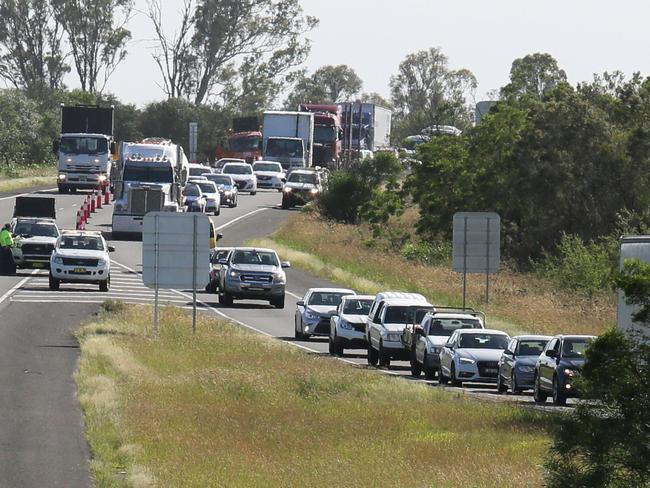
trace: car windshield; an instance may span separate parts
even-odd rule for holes
[[[482,328],[479,319],[461,318],[434,318],[431,322],[429,328],[428,335],[433,336],[450,336],[455,330],[463,328],[466,329],[473,329]]]
[[[197,186],[193,185],[189,185],[185,187],[185,196],[197,197],[201,194],[199,189]]]
[[[384,321],[384,323],[406,324],[409,323],[420,323],[429,310],[420,307],[412,306],[389,306],[386,310]]]
[[[211,182],[200,182],[195,184],[200,187],[203,193],[216,193],[217,191],[216,186]]]
[[[205,167],[191,167],[189,170],[189,175],[192,176],[200,176],[207,172],[209,172],[209,168]]]
[[[585,352],[591,342],[591,338],[565,338],[564,341],[562,351],[562,356],[566,358],[585,358]]]
[[[488,349],[498,349],[502,350],[506,349],[508,342],[508,338],[506,335],[498,334],[466,334],[461,334],[460,344],[459,348]]]
[[[373,302],[373,299],[348,299],[345,303],[343,310],[343,314],[358,315],[368,315],[371,306]]]
[[[255,151],[260,149],[261,141],[261,137],[257,136],[247,136],[243,137],[239,137],[230,139],[228,143],[230,151],[237,152],[248,152]]]
[[[308,184],[316,185],[316,175],[312,173],[293,173],[288,177],[288,182]]]
[[[60,145],[60,151],[64,154],[85,154],[90,155],[108,152],[108,143],[106,139],[102,138],[80,137],[62,137]]]
[[[328,126],[316,126],[314,130],[314,141],[317,143],[330,143],[336,140],[337,133],[334,127]]]
[[[522,356],[539,356],[542,352],[548,341],[546,340],[522,340],[518,343],[516,354]]]
[[[169,166],[136,166],[127,164],[124,169],[124,173],[123,180],[133,182],[164,183],[172,183],[173,177],[172,168]]]
[[[57,227],[53,224],[22,222],[18,222],[12,232],[17,235],[24,235],[44,237],[58,237],[59,233]]]
[[[232,260],[232,264],[240,264],[263,265],[277,266],[279,265],[277,257],[274,252],[269,251],[243,250],[239,250],[234,253]]]
[[[282,172],[282,168],[280,164],[276,163],[255,163],[253,166],[253,170],[255,171],[278,172]]]
[[[310,296],[308,302],[309,305],[338,307],[343,297],[350,293],[336,292],[313,292]]]
[[[266,148],[266,156],[273,157],[287,157],[298,158],[303,156],[303,140],[281,139],[269,139]]]
[[[104,247],[101,238],[92,236],[66,236],[61,239],[59,246],[60,249],[87,250],[104,250]]]
[[[230,250],[222,249],[217,249],[212,255],[211,259],[211,263],[216,265],[219,261],[219,260],[227,258],[229,253],[230,253]]]
[[[218,185],[232,185],[232,181],[230,177],[229,176],[221,175],[205,174],[202,176],[204,176],[209,180]]]
[[[248,174],[252,174],[252,170],[251,166],[247,165],[240,165],[226,164],[223,169],[223,173],[228,174],[244,175]]]

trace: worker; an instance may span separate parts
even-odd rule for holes
[[[6,224],[0,232],[0,274],[7,275],[16,275],[16,267],[12,251],[14,244],[13,236],[10,230],[10,224]]]

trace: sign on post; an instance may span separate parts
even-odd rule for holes
[[[489,275],[498,272],[500,267],[500,237],[501,229],[500,216],[493,212],[459,212],[454,215],[453,222],[453,271],[463,273],[463,308],[466,303],[467,273],[486,273],[486,302],[489,302]]]
[[[189,141],[190,163],[197,163],[198,153],[198,123],[194,122],[189,122]]]
[[[193,294],[193,330],[196,330],[196,290],[205,287],[208,283],[209,277],[206,271],[206,263],[209,263],[209,221],[207,215],[195,213],[151,212],[144,216],[142,255],[143,273],[142,277],[144,285],[155,290],[154,319],[154,330],[158,329],[158,289],[191,289]]]

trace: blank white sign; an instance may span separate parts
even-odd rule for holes
[[[499,214],[492,212],[459,212],[454,215],[453,222],[453,270],[457,272],[478,273],[495,273],[499,271],[500,265],[500,233],[501,227]]]

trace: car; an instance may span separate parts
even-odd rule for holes
[[[12,249],[12,252],[17,268],[45,268],[49,267],[51,254],[61,233],[54,219],[46,218],[17,217],[11,220],[10,231],[16,236],[15,245]]]
[[[245,163],[226,163],[222,169],[222,174],[230,175],[237,186],[239,191],[245,191],[250,193],[250,195],[255,195],[257,191],[257,179],[250,164],[243,162]]]
[[[485,327],[485,317],[483,313],[470,309],[446,307],[436,307],[435,311],[429,312],[425,315],[420,324],[406,327],[402,334],[402,343],[410,352],[410,366],[412,376],[419,377],[423,371],[426,379],[433,380],[439,371],[440,363],[440,353],[443,347],[453,332],[459,329],[481,329]]]
[[[534,375],[536,363],[545,346],[552,337],[543,335],[521,335],[513,337],[504,351],[499,361],[499,369],[497,379],[497,393],[505,393],[510,387],[513,394],[520,394],[525,390],[534,388]]]
[[[271,249],[247,247],[239,247],[232,250],[228,257],[219,261],[224,267],[220,273],[219,294],[219,303],[229,306],[233,304],[234,299],[251,299],[268,300],[271,305],[279,309],[284,308],[286,279],[285,269],[290,267],[290,262],[280,262],[277,253]]]
[[[215,216],[220,215],[221,207],[221,196],[215,183],[207,179],[199,180],[192,178],[188,181],[198,186],[205,197],[205,212],[213,212]]]
[[[392,359],[408,360],[411,352],[401,343],[401,336],[404,329],[408,324],[420,323],[425,314],[429,311],[434,310],[434,306],[429,303],[424,296],[416,293],[392,292],[383,292],[376,295],[366,320],[366,336],[368,356],[367,360],[369,365],[376,366],[389,367]]]
[[[222,247],[220,248],[214,248],[211,253],[210,256],[209,282],[205,289],[209,293],[216,293],[219,288],[221,273],[224,267],[222,263],[224,260],[227,261],[229,255],[234,248],[230,247]]]
[[[280,191],[282,191],[286,176],[281,164],[277,162],[267,161],[260,160],[253,163],[253,170],[257,178],[258,188],[273,189]]]
[[[294,320],[294,336],[296,339],[305,340],[312,336],[329,336],[330,332],[330,318],[335,312],[343,297],[347,295],[357,295],[352,289],[338,288],[310,288],[306,292],[302,299],[297,302]]]
[[[550,394],[553,398],[553,405],[562,406],[566,404],[568,398],[580,395],[574,388],[573,380],[578,376],[585,362],[585,353],[591,341],[595,340],[595,336],[583,335],[557,335],[546,344],[535,365],[534,380],[534,400],[538,403],[544,403]]]
[[[503,331],[490,329],[458,329],[450,337],[440,353],[440,367],[438,373],[440,385],[450,382],[452,386],[462,386],[462,383],[496,383],[498,372],[498,363],[503,351],[510,341],[510,337]]]
[[[298,169],[290,172],[283,187],[282,206],[283,209],[288,209],[297,205],[302,205],[313,200],[319,196],[323,189],[321,177],[318,171],[303,169]]]
[[[108,246],[100,231],[64,231],[57,240],[55,247],[50,259],[49,289],[53,291],[60,290],[60,283],[83,283],[98,284],[100,292],[108,292],[110,287],[110,274],[111,262],[109,253],[114,251],[113,247]]]
[[[201,189],[198,185],[194,183],[188,182],[185,187],[183,191],[184,201],[184,205],[188,212],[205,212],[206,207],[206,203],[207,197],[203,193]]]
[[[238,194],[238,188],[231,176],[222,174],[205,174],[202,176],[216,184],[220,194],[220,205],[227,205],[232,208],[237,206]]]
[[[205,173],[209,173],[213,171],[209,166],[201,165],[203,164],[190,163],[188,166],[188,178],[197,177],[202,175]]]
[[[222,172],[223,166],[228,163],[245,163],[247,162],[243,159],[235,158],[221,158],[214,163],[213,168],[213,172],[218,174]]]
[[[330,320],[329,347],[329,352],[334,355],[343,356],[345,349],[367,349],[365,337],[365,324],[367,315],[374,300],[374,296],[370,295],[348,295],[342,297],[341,302],[332,316]]]

